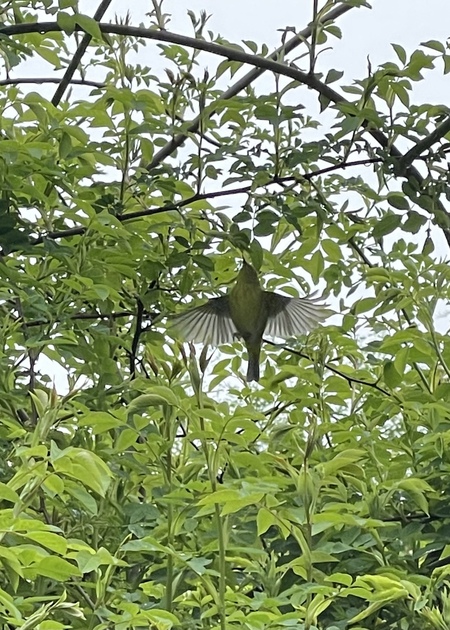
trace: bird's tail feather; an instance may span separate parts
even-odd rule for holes
[[[259,381],[260,375],[259,356],[259,352],[255,352],[249,351],[248,354],[248,363],[247,374],[246,378],[247,382],[255,381]]]

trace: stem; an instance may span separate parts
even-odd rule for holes
[[[309,72],[313,75],[315,70],[316,54],[316,48],[318,28],[317,18],[318,14],[318,0],[313,0],[313,17],[311,25],[311,41],[310,52],[310,67]]]
[[[218,608],[220,620],[220,626],[221,630],[226,630],[225,591],[226,593],[226,560],[225,549],[226,551],[225,538],[223,528],[223,520],[220,512],[220,508],[219,504],[215,504],[215,510],[216,522],[218,537],[219,563],[219,604]]]
[[[220,630],[226,630],[226,609],[225,605],[226,583],[226,541],[224,531],[224,520],[220,512],[220,505],[216,503],[214,505],[217,533],[217,537],[219,557],[219,579],[218,598],[217,605],[220,622]],[[205,457],[211,489],[212,493],[216,492],[217,486],[217,458],[211,458],[206,440],[202,439],[202,446]],[[203,434],[205,431],[204,418],[200,418],[200,427]]]
[[[428,329],[430,333],[432,339],[433,345],[439,360],[448,378],[450,379],[450,370],[442,354],[436,335],[433,324],[432,318],[430,315]]]
[[[168,612],[172,612],[173,596],[173,556],[169,554],[167,561],[166,597],[166,608]],[[168,542],[168,546],[172,548],[173,542],[173,504],[169,501],[167,509]],[[169,481],[169,494],[172,488],[171,489],[172,476],[171,472],[172,462],[172,454],[170,449],[167,455],[168,483]]]
[[[172,418],[172,411],[171,407],[164,408],[165,426],[165,436],[167,441],[168,447],[166,459],[166,469],[165,474],[167,486],[167,494],[172,493],[172,448],[173,442],[171,418]],[[167,612],[172,612],[173,604],[173,583],[174,571],[173,556],[170,554],[167,559],[166,596],[165,594],[166,608]],[[170,499],[167,506],[167,543],[169,548],[173,547],[174,538],[173,529],[173,506]]]

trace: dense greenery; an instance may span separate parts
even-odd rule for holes
[[[144,26],[101,22],[111,0],[101,1],[94,18],[77,13],[77,0],[11,0],[3,3],[0,48],[5,79],[1,81],[0,222],[0,418],[1,478],[0,617],[4,628],[21,630],[179,628],[446,630],[450,625],[449,572],[450,540],[450,343],[447,332],[450,227],[447,155],[450,138],[449,109],[432,103],[410,104],[410,93],[425,69],[438,75],[450,72],[450,47],[436,40],[423,43],[411,54],[394,44],[397,60],[369,70],[367,76],[350,82],[336,69],[323,67],[318,54],[340,37],[339,17],[348,11],[371,12],[363,0],[310,2],[316,16],[309,28],[280,35],[284,48],[271,56],[263,42],[227,42],[208,30],[206,15],[192,15],[192,36],[173,34],[166,11],[156,0]],[[265,343],[261,383],[249,386],[243,378],[246,357],[241,344],[214,349],[182,346],[168,330],[166,316],[224,291],[233,278],[245,250],[270,289],[301,296],[319,286],[338,315],[310,335],[281,345]],[[30,84],[22,80],[29,63],[41,58],[45,71]],[[164,72],[145,66],[148,50],[159,54]],[[45,373],[50,361],[58,365],[58,387]],[[321,112],[299,105],[317,94]]]

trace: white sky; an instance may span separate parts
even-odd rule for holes
[[[319,68],[327,70],[331,67],[345,71],[345,78],[349,80],[365,76],[367,72],[367,56],[369,56],[373,67],[385,62],[398,60],[390,43],[401,44],[410,55],[424,41],[432,39],[443,41],[450,37],[450,12],[448,0],[372,0],[372,10],[364,8],[353,8],[335,22],[342,30],[342,40],[333,40],[333,51],[320,56]],[[198,14],[203,8],[211,17],[207,24],[209,29],[231,41],[251,40],[259,44],[266,43],[272,50],[280,44],[280,30],[291,26],[301,31],[312,18],[312,0],[228,0],[221,2],[214,0],[165,0],[163,11],[172,15],[169,30],[191,35],[191,24],[186,12],[190,9]],[[435,71],[430,79],[417,85],[417,99],[447,102],[450,84],[449,74],[444,81]],[[152,8],[149,0],[135,0],[129,4],[134,24],[138,24]],[[121,0],[113,0],[104,21],[108,21],[114,14],[123,15],[125,3]],[[86,7],[86,12],[92,12],[92,1],[82,0],[81,7]]]
[[[342,40],[333,40],[333,51],[320,55],[319,69],[326,71],[331,67],[345,71],[344,81],[364,77],[367,73],[367,57],[369,56],[373,67],[385,62],[398,60],[390,43],[401,44],[410,55],[423,41],[434,39],[445,42],[450,36],[450,12],[448,0],[372,0],[372,9],[353,8],[335,22],[342,30]],[[281,30],[291,26],[301,31],[312,17],[312,0],[227,0],[223,2],[216,0],[165,0],[162,11],[172,15],[169,30],[192,36],[191,23],[186,11],[190,10],[198,15],[203,8],[210,17],[207,28],[231,41],[251,40],[259,44],[266,43],[271,51],[280,45]],[[450,75],[442,79],[442,73],[428,72],[427,81],[417,84],[416,96],[418,101],[448,102]],[[116,15],[122,18],[127,10],[131,13],[133,26],[147,21],[146,15],[152,8],[150,0],[132,0],[128,3],[118,0],[113,0],[102,21],[114,21]],[[96,3],[91,0],[80,0],[80,10],[92,16]],[[157,51],[156,43],[148,42],[147,64],[155,59],[152,53]],[[211,67],[218,63],[218,58],[211,57]],[[291,58],[297,54],[293,51]]]

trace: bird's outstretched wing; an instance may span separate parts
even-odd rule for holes
[[[189,309],[173,318],[173,326],[186,341],[191,341],[216,346],[227,343],[231,343],[235,340],[237,333],[231,317],[228,296],[223,296],[210,299],[207,303],[199,307]]]
[[[265,331],[270,336],[286,338],[307,333],[315,327],[322,321],[332,314],[326,305],[318,303],[323,299],[321,297],[297,298],[290,298],[274,292],[265,292],[265,298],[269,315]]]

